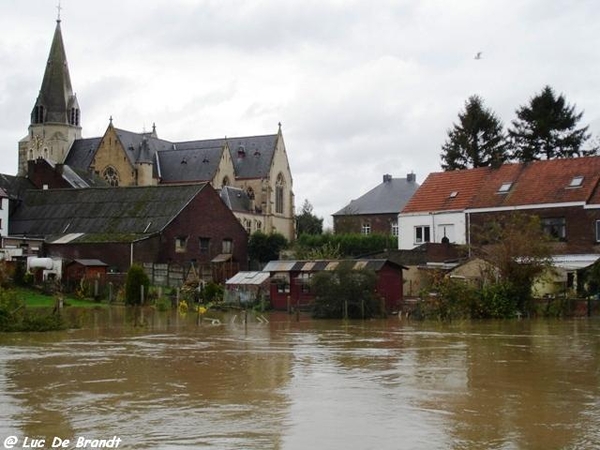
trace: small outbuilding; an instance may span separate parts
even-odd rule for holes
[[[225,282],[224,302],[242,306],[258,302],[269,296],[270,273],[261,271],[243,271],[238,273]]]
[[[96,259],[75,259],[66,265],[65,270],[65,275],[68,280],[79,281],[82,279],[98,279],[103,278],[106,276],[108,265],[100,260]]]
[[[313,261],[281,260],[269,262],[263,270],[271,275],[270,292],[271,304],[274,309],[283,310],[294,308],[305,308],[310,306],[315,298],[314,294],[311,289],[310,281],[313,274],[325,270],[329,271],[334,270],[343,262],[351,263],[354,269],[363,269],[372,270],[376,273],[377,279],[376,292],[383,299],[387,313],[397,311],[403,300],[403,271],[406,267],[386,259],[359,259],[346,261],[334,260],[317,260]]]

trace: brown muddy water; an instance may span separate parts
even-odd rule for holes
[[[0,334],[0,448],[244,449],[600,449],[600,319],[549,321],[533,320],[447,324],[408,322],[395,318],[365,322],[319,321],[282,314],[249,317],[245,325],[239,313],[206,313],[214,319],[198,323],[196,314],[145,312],[142,326],[134,326],[134,319],[122,309],[85,312],[82,329],[42,334]]]

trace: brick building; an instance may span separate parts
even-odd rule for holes
[[[384,175],[382,183],[358,198],[353,200],[339,211],[333,214],[334,233],[386,234],[398,237],[398,214],[419,187],[415,174],[411,173],[405,178],[394,178],[388,174]]]
[[[22,204],[10,220],[10,235],[15,236],[39,237],[44,239],[42,256],[60,257],[68,260],[95,259],[106,263],[113,271],[125,272],[132,263],[175,263],[182,266],[213,267],[220,264],[218,271],[212,270],[223,278],[247,267],[247,233],[213,188],[207,183],[202,184],[122,188],[118,189],[107,188],[32,190],[25,193]]]

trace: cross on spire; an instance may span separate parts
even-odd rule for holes
[[[57,8],[56,6],[58,12],[57,17],[57,22],[60,22],[61,20],[61,11],[63,8],[61,6],[60,0],[58,0],[58,3]]]

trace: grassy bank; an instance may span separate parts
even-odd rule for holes
[[[19,300],[23,302],[26,307],[37,308],[52,308],[56,305],[57,299],[57,295],[48,295],[44,294],[38,290],[23,288],[15,288],[14,290]],[[107,307],[108,304],[86,299],[81,299],[68,296],[63,296],[63,306],[66,307],[70,306],[81,307]]]

